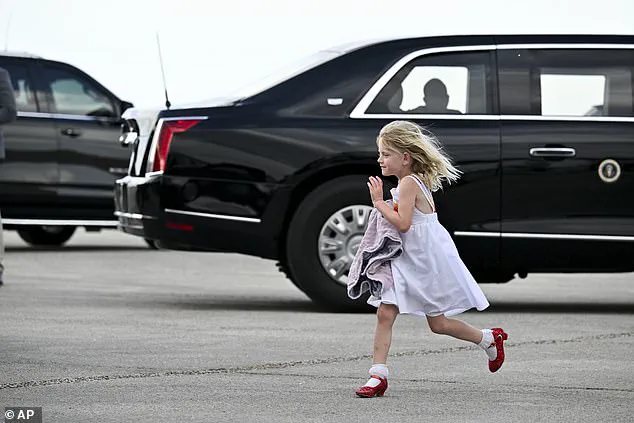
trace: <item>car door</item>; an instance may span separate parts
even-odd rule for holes
[[[6,158],[0,165],[0,203],[5,225],[23,222],[26,219],[53,218],[55,213],[51,210],[56,201],[56,187],[59,181],[59,170],[57,158],[58,144],[54,123],[47,114],[48,110],[37,93],[34,82],[30,60],[16,57],[0,57],[0,66],[9,72],[16,100],[18,115],[17,121],[3,126]]]
[[[407,54],[382,76],[350,114],[357,124],[366,128],[368,139],[373,139],[382,127],[391,121],[401,119],[414,121],[433,132],[449,155],[463,173],[459,182],[434,193],[440,220],[453,237],[464,261],[480,282],[508,280],[513,276],[500,267],[500,134],[496,88],[495,46],[483,39],[483,45],[444,48],[440,47],[424,48]]]
[[[84,215],[74,217],[111,219],[113,211],[113,186],[116,179],[127,172],[130,151],[118,142],[121,121],[120,116],[122,102],[86,74],[73,67],[55,62],[43,62],[39,74],[46,91],[53,114],[59,141],[59,154],[60,180],[58,190],[59,203],[71,213],[80,213]]]
[[[631,270],[634,257],[634,127],[633,101],[634,49],[611,46],[554,45],[522,48],[499,46],[499,76],[502,125],[502,261],[510,266],[531,271]]]

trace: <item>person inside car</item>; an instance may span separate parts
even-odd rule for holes
[[[424,92],[424,99],[425,104],[409,111],[409,113],[440,114],[461,114],[460,111],[447,108],[449,97],[446,86],[440,79],[433,78],[426,83],[423,90]]]

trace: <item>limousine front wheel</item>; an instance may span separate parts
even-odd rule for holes
[[[371,209],[366,183],[368,177],[359,175],[336,178],[322,185],[310,193],[299,206],[291,221],[287,236],[286,253],[289,275],[297,286],[314,301],[325,308],[336,311],[366,311],[370,309],[364,299],[352,300],[347,297],[347,276],[352,260],[365,230]]]

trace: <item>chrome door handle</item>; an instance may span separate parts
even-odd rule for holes
[[[574,148],[556,147],[542,147],[540,148],[532,148],[528,151],[531,157],[542,157],[565,158],[576,157],[576,151]]]
[[[110,173],[116,175],[127,175],[128,173],[128,169],[126,168],[122,168],[110,167],[109,170]]]
[[[82,134],[81,130],[80,130],[73,128],[65,128],[60,131],[62,135],[68,136],[72,138],[74,138],[79,136]]]

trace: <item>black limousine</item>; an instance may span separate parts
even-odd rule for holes
[[[634,36],[507,35],[503,36],[450,36],[384,40],[321,51],[293,71],[220,103],[158,111],[146,138],[130,113],[122,136],[132,145],[130,174],[116,181],[115,205],[123,231],[150,239],[169,249],[234,252],[278,260],[280,269],[315,302],[331,310],[365,310],[365,302],[348,300],[345,288],[348,269],[365,228],[371,204],[366,185],[368,175],[380,175],[375,140],[380,128],[392,120],[407,119],[433,130],[464,174],[460,181],[435,195],[440,222],[452,233],[462,258],[479,283],[504,282],[531,272],[634,272]],[[394,186],[394,180],[385,180],[386,190]]]

